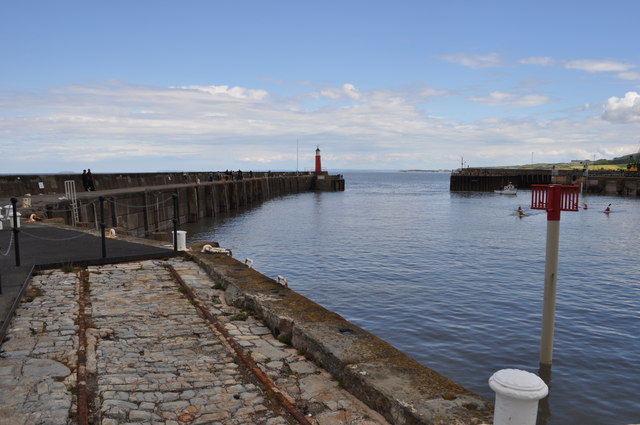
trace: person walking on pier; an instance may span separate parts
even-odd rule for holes
[[[86,170],[83,170],[82,177],[82,181],[83,187],[85,191],[89,191],[89,182],[87,172]]]
[[[95,188],[93,176],[90,169],[87,170],[87,174],[88,190],[91,191],[95,191]]]

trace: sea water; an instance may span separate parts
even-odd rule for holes
[[[305,193],[272,199],[252,209],[186,226],[188,241],[215,241],[232,250],[236,259],[252,258],[255,269],[270,277],[285,275],[291,288],[375,334],[422,363],[492,401],[494,396],[486,381],[497,369],[516,368],[538,373],[546,236],[546,211],[530,210],[530,191],[520,190],[516,197],[489,193],[450,193],[448,174],[426,173],[345,173],[346,192]],[[621,424],[640,423],[640,240],[640,199],[608,196],[585,196],[590,209],[563,213],[561,217],[554,354],[549,398],[542,403],[538,424],[556,425]],[[519,205],[530,214],[522,218],[514,214]],[[613,213],[602,214],[610,202]]]

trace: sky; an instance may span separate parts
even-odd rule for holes
[[[27,1],[0,2],[0,173],[57,173],[91,168],[94,173],[119,172],[239,170],[313,170],[316,147],[320,147],[325,170],[367,169],[371,170],[448,169],[611,158],[640,150],[640,55],[638,25],[639,1],[456,1],[351,0],[295,1],[146,1]]]

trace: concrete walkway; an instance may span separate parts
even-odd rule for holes
[[[223,291],[215,288],[212,279],[192,261],[181,258],[114,265],[90,266],[87,281],[82,280],[79,273],[45,272],[33,278],[30,290],[10,326],[0,359],[0,424],[73,424],[82,413],[80,389],[86,386],[89,421],[106,425],[121,424],[247,424],[278,425],[299,423],[257,379],[255,375],[230,347],[228,340],[198,314],[194,304],[201,305],[223,325],[235,344],[241,346],[259,368],[310,423],[320,425],[339,424],[370,425],[387,423],[344,390],[332,377],[286,343],[276,340],[265,326],[250,315],[226,304]],[[190,301],[167,269],[170,264],[195,295]],[[86,381],[78,381],[78,373],[86,370]],[[86,353],[78,349],[86,336]],[[79,326],[81,315],[86,326]]]

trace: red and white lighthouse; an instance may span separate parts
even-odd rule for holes
[[[320,173],[322,171],[321,162],[321,158],[319,146],[318,146],[316,150],[315,163],[315,171],[316,173]]]

